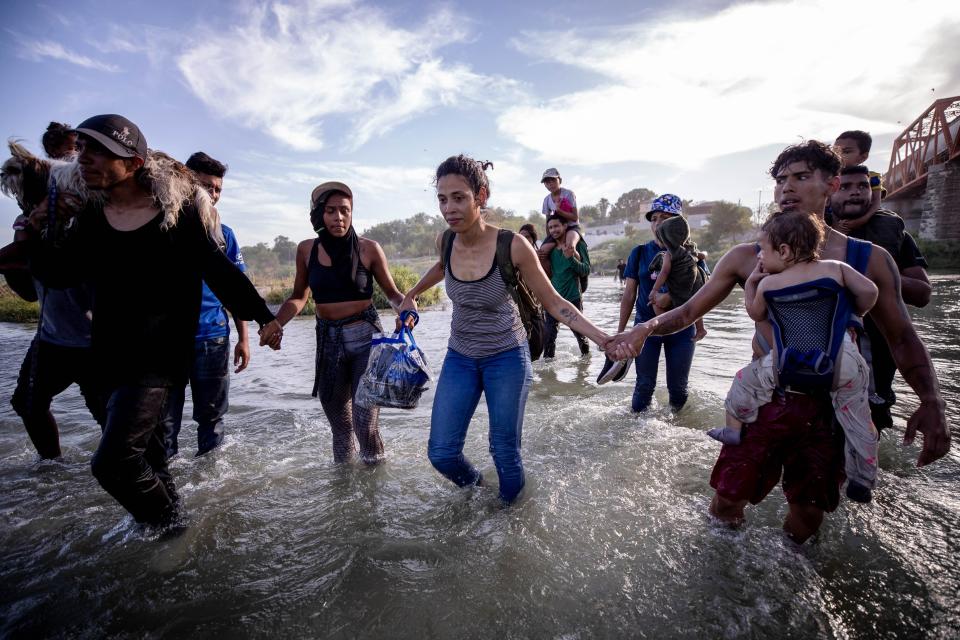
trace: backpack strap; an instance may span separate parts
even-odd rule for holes
[[[441,266],[445,269],[449,263],[452,251],[452,245],[455,233],[450,229],[448,229],[443,232],[441,240],[441,254],[440,258]]]
[[[845,262],[861,274],[865,275],[867,269],[873,246],[871,242],[851,237],[847,237],[847,252]]]
[[[497,239],[496,260],[501,276],[508,288],[512,291],[517,287],[518,280],[515,268],[511,256],[511,244],[515,233],[508,229],[499,229]]]

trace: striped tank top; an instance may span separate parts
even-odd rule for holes
[[[453,276],[449,261],[445,266],[445,284],[447,295],[453,303],[451,330],[448,347],[464,356],[475,358],[490,356],[519,347],[527,342],[526,334],[516,305],[502,277],[494,256],[493,265],[487,274],[478,280],[462,281]]]

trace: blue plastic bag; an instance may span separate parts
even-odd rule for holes
[[[389,335],[378,333],[373,335],[367,368],[361,379],[354,403],[369,409],[375,406],[394,408],[411,409],[416,407],[423,392],[429,389],[429,382],[432,378],[423,351],[417,346],[411,330],[406,327],[406,319],[412,315],[416,319],[416,313],[406,311],[401,314],[401,331]]]

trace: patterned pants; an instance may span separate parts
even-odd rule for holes
[[[848,478],[872,489],[876,485],[878,445],[879,435],[871,420],[870,404],[868,399],[869,371],[864,358],[847,335],[843,344],[838,388],[830,393],[837,421],[841,425],[846,439],[845,452],[845,471]],[[775,384],[772,357],[769,353],[762,358],[756,360],[736,374],[725,403],[727,412],[742,422],[749,423],[756,421],[759,408],[771,401]]]
[[[334,462],[346,462],[353,459],[357,450],[353,440],[355,435],[362,461],[368,464],[374,464],[384,459],[384,446],[378,428],[379,407],[368,409],[355,405],[353,400],[368,361],[373,333],[381,330],[376,313],[372,307],[362,314],[338,321],[317,320],[317,352],[315,385],[313,395],[320,398],[322,407],[331,427]]]

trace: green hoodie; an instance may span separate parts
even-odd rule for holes
[[[580,255],[580,260],[565,257],[561,249],[555,249],[550,253],[551,273],[551,283],[560,296],[571,302],[581,299],[582,294],[580,289],[579,278],[590,273],[591,267],[587,245],[581,237],[575,249]]]

